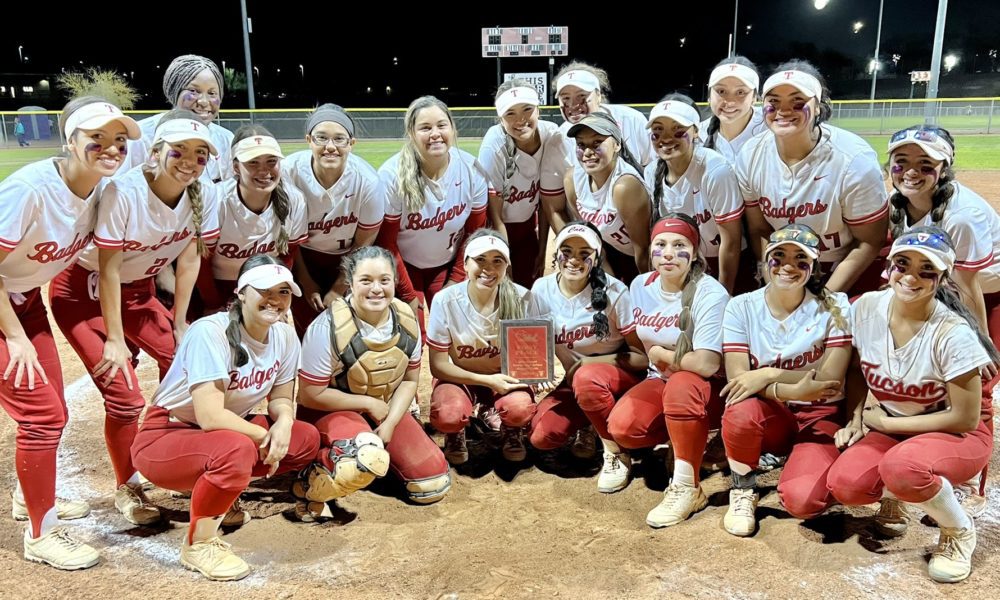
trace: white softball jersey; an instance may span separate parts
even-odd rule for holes
[[[917,222],[910,224],[906,229],[918,226],[934,225],[945,230],[953,240],[957,257],[955,269],[975,271],[984,294],[1000,292],[1000,217],[988,202],[972,190],[953,181],[954,194],[945,209],[943,219],[935,224],[930,212]]]
[[[24,166],[0,182],[0,249],[8,254],[0,265],[0,274],[8,293],[23,293],[48,283],[62,271],[72,265],[78,256],[92,241],[98,202],[105,180],[101,181],[87,198],[78,198],[67,186],[57,170],[55,159],[47,159]]]
[[[468,281],[445,288],[434,297],[426,332],[428,346],[434,350],[448,353],[454,364],[468,371],[484,374],[495,374],[501,371],[499,308],[487,315],[480,314],[473,305],[468,295]],[[524,305],[525,318],[549,318],[550,309],[543,299],[520,285],[513,284]]]
[[[888,214],[888,198],[875,151],[858,135],[824,124],[819,144],[802,161],[789,168],[780,158],[773,133],[769,132],[749,140],[737,156],[736,170],[745,204],[749,207],[759,207],[769,224],[776,230],[790,223],[800,223],[811,227],[821,237],[821,261],[838,262],[846,256],[854,239],[849,227],[875,222]]]
[[[819,368],[827,348],[851,346],[852,342],[849,321],[850,304],[845,293],[831,293],[834,301],[841,312],[846,330],[837,327],[832,315],[815,295],[806,290],[803,302],[790,315],[780,320],[774,317],[767,305],[765,295],[767,287],[733,298],[726,306],[724,320],[723,353],[748,353],[751,369],[770,367],[784,370],[806,372]],[[844,398],[842,389],[839,394],[825,401],[829,402],[839,401]],[[791,404],[811,404],[806,402],[785,399]]]
[[[622,176],[634,176],[645,188],[645,182],[641,174],[620,157],[611,175],[599,189],[592,191],[590,177],[584,168],[577,163],[573,171],[573,178],[576,197],[576,209],[582,218],[595,225],[600,232],[604,243],[629,256],[635,256],[631,237],[613,199],[614,186]],[[638,235],[647,235],[645,230]]]
[[[80,255],[80,265],[91,271],[99,271],[99,249],[121,250],[123,254],[120,272],[121,283],[128,283],[154,276],[179,256],[189,243],[196,240],[193,210],[188,192],[184,192],[174,208],[170,208],[152,192],[140,166],[121,177],[110,181],[103,190],[98,208],[93,245]],[[219,206],[218,192],[214,184],[201,184],[202,211],[201,237],[208,244],[214,243],[220,232],[218,220]]]
[[[643,113],[629,106],[612,104],[605,104],[601,107],[612,116],[622,131],[624,144],[638,163],[645,166],[657,158],[647,128],[647,118]],[[560,131],[563,135],[566,148],[566,156],[571,167],[575,164],[576,148],[576,140],[565,135],[573,124],[565,120],[560,126]]]
[[[334,355],[331,339],[331,316],[329,310],[324,310],[309,326],[302,342],[302,358],[298,373],[302,379],[313,385],[329,386],[332,380],[343,372],[343,363],[339,355]],[[381,326],[373,326],[360,319],[356,320],[361,338],[373,343],[382,343],[391,339],[395,332],[395,322],[391,317]],[[422,344],[417,343],[409,356],[409,368],[420,368]]]
[[[510,178],[509,197],[504,201],[502,218],[505,223],[522,223],[534,217],[540,201],[540,196],[553,196],[563,193],[564,177],[567,167],[565,147],[559,127],[551,122],[539,119],[537,130],[541,139],[541,145],[533,155],[516,148],[514,159],[514,171]],[[502,196],[507,167],[505,145],[508,137],[502,126],[498,124],[490,128],[483,139],[479,153],[479,161],[486,173],[490,183],[489,193]]]
[[[219,185],[219,213],[220,233],[212,261],[213,278],[220,280],[237,280],[240,267],[249,258],[258,254],[278,255],[276,245],[282,226],[274,212],[273,201],[259,214],[248,209],[239,198],[237,180],[229,180]],[[292,185],[285,185],[289,203],[289,211],[285,224],[290,246],[304,243],[307,238],[307,228],[305,202],[302,193]]]
[[[655,271],[638,275],[630,284],[630,294],[633,305],[634,327],[647,355],[653,346],[659,346],[673,351],[681,332],[679,321],[682,305],[682,292],[671,293],[663,291],[659,278],[659,273]],[[703,275],[698,281],[691,307],[693,322],[692,350],[710,350],[721,355],[723,351],[723,330],[724,312],[730,297],[724,287],[710,275]],[[660,372],[650,363],[648,377],[658,377],[667,380],[672,372]]]
[[[630,294],[624,283],[610,275],[606,275],[608,282],[606,289],[608,304],[604,311],[608,319],[609,334],[606,339],[599,339],[594,332],[593,319],[596,310],[591,306],[592,288],[589,284],[581,292],[570,298],[566,297],[559,288],[556,272],[535,281],[531,289],[532,294],[542,299],[549,308],[554,328],[555,353],[565,369],[570,368],[584,356],[599,356],[617,353],[625,343],[624,337],[634,331],[633,310]]]
[[[941,303],[937,302],[931,317],[914,337],[897,349],[888,326],[889,309],[893,291],[888,289],[862,295],[851,307],[851,325],[853,329],[853,343],[860,356],[861,368],[869,389],[885,410],[892,416],[911,416],[941,411],[950,408],[947,382],[961,375],[990,363],[990,359],[969,324]]]
[[[449,164],[444,175],[437,180],[423,178],[425,203],[418,212],[412,213],[407,210],[397,175],[400,154],[393,155],[379,168],[380,193],[385,203],[385,221],[399,221],[398,247],[403,260],[417,268],[431,268],[451,263],[461,246],[465,224],[471,214],[485,212],[487,207],[489,184],[484,169],[472,155],[453,146],[449,151]]]
[[[281,322],[270,326],[267,341],[262,343],[254,339],[240,326],[241,345],[247,352],[250,360],[241,367],[235,367],[233,352],[228,343],[225,332],[229,322],[228,313],[218,313],[196,320],[185,333],[172,364],[150,402],[169,411],[172,417],[191,424],[197,424],[190,388],[205,382],[222,381],[224,389],[224,408],[245,418],[255,406],[269,397],[273,387],[292,381],[295,377],[300,353],[300,346],[293,327]]]
[[[768,130],[761,107],[755,106],[752,110],[751,118],[746,127],[733,140],[728,140],[718,132],[714,135],[715,141],[714,150],[718,152],[731,164],[735,164],[737,156],[744,145],[752,138]],[[708,129],[711,121],[711,117],[699,123],[699,138],[704,142],[708,140]]]
[[[281,161],[282,178],[304,194],[308,227],[308,238],[302,245],[312,250],[335,255],[346,254],[352,250],[355,236],[358,231],[378,230],[383,220],[385,207],[383,200],[378,194],[378,175],[374,168],[361,157],[353,153],[348,155],[345,168],[339,180],[328,189],[323,187],[314,174],[312,168],[312,152],[305,150],[290,155]]]
[[[209,135],[218,152],[218,156],[208,156],[208,162],[200,179],[207,184],[232,179],[234,175],[232,163],[232,153],[231,148],[234,137],[233,132],[211,121],[207,126]],[[123,166],[119,172],[119,176],[134,167],[145,163],[151,154],[155,130],[165,112],[137,121],[143,136],[138,140],[129,140],[127,144],[128,155]]]
[[[720,244],[718,224],[740,221],[744,211],[744,205],[737,178],[731,166],[721,154],[698,145],[686,171],[672,186],[662,181],[662,194],[658,209],[661,216],[671,212],[679,212],[692,216],[698,223],[701,240],[699,247],[704,257],[718,257]],[[647,189],[653,191],[656,181],[657,161],[647,165],[644,175]]]

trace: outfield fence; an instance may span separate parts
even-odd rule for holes
[[[887,134],[926,120],[928,114],[934,123],[957,134],[983,134],[1000,133],[1000,97],[988,98],[954,98],[933,100],[913,99],[834,101],[831,123],[858,134],[869,135]],[[217,123],[232,130],[251,122],[264,125],[280,140],[299,140],[303,138],[305,124],[311,109],[258,109],[254,111],[222,109]],[[26,126],[26,136],[29,142],[55,146],[63,143],[62,135],[57,126],[59,111],[0,112],[0,146],[9,147],[17,145],[14,133],[14,118],[19,116]],[[356,137],[362,139],[400,139],[403,135],[404,108],[348,109],[356,121]],[[451,108],[461,137],[480,138],[497,120],[494,109],[489,107]],[[557,107],[541,107],[542,117],[559,123],[563,120]],[[137,120],[163,111],[126,111]],[[653,104],[631,105],[647,115]],[[703,116],[709,114],[707,106],[701,102]]]

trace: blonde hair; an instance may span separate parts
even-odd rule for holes
[[[421,171],[421,161],[415,138],[416,119],[420,111],[429,108],[436,107],[442,110],[447,117],[454,133],[453,138],[450,142],[449,146],[457,142],[458,133],[451,113],[446,104],[433,96],[428,95],[417,98],[410,104],[404,118],[406,140],[400,154],[397,170],[397,177],[406,208],[410,213],[418,212],[424,205],[426,201],[424,193],[424,177]]]
[[[500,320],[515,319],[522,319],[525,315],[525,309],[524,304],[516,288],[514,283],[505,271],[498,285],[499,315]],[[466,244],[479,237],[490,236],[503,239],[506,243],[507,239],[495,230],[488,228],[480,228],[470,235]]]

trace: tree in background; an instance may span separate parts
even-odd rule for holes
[[[247,88],[247,82],[245,73],[237,71],[234,68],[226,67],[223,74],[225,89],[227,93],[235,91],[245,91]]]
[[[132,109],[140,95],[126,80],[123,76],[114,71],[95,68],[91,68],[84,72],[70,72],[60,75],[57,80],[59,87],[67,92],[70,97],[85,95],[93,95],[103,98],[124,110]]]

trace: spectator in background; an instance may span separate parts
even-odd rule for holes
[[[24,124],[21,122],[19,117],[15,117],[14,122],[14,133],[20,147],[26,147],[31,145],[25,139],[26,130]]]

